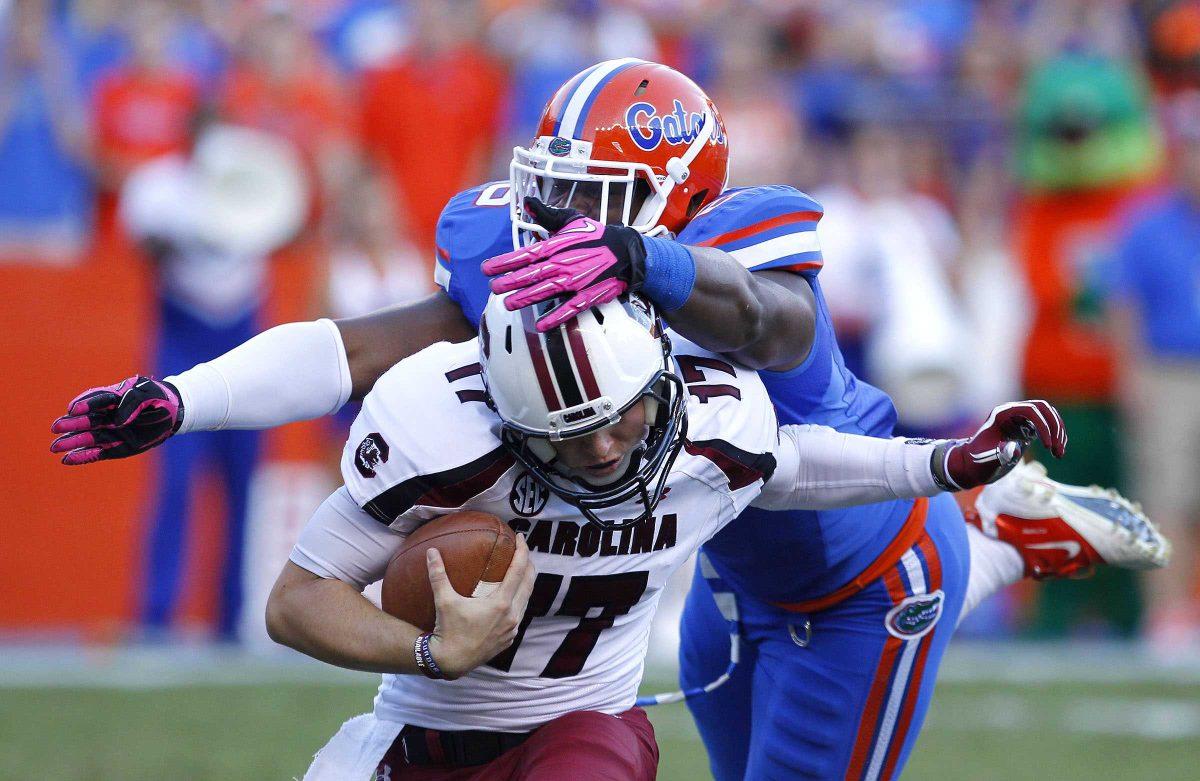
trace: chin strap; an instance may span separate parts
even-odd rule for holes
[[[656,191],[652,197],[647,199],[634,220],[634,224],[642,224],[649,220],[649,214],[658,209],[660,219],[670,195],[676,185],[684,183],[690,176],[690,166],[710,140],[715,119],[710,108],[706,105],[702,119],[696,136],[682,156],[670,158],[664,166],[667,174],[664,190]],[[653,237],[662,235],[668,232],[663,226],[656,226],[644,234]]]
[[[665,169],[674,184],[682,184],[690,175],[690,165],[699,154],[710,139],[711,133],[712,114],[710,108],[706,106],[703,117],[695,138],[681,157],[670,158],[665,165]]]

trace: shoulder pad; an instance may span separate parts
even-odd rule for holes
[[[484,260],[512,249],[511,219],[509,209],[509,182],[496,181],[466,190],[451,198],[439,217],[435,240],[436,244],[435,281],[459,304],[470,321],[477,326],[489,292],[488,281],[478,267]]]
[[[756,187],[732,189],[701,210],[678,236],[678,241],[686,245],[712,247],[728,252],[749,270],[786,269],[815,276],[823,264],[815,227],[823,214],[821,206],[809,196],[793,187],[785,185],[768,185]]]
[[[514,462],[498,438],[499,421],[486,405],[475,341],[436,344],[402,361],[383,375],[365,399],[342,455],[341,468],[346,487],[359,506],[381,522],[403,530],[425,508],[454,509],[491,487]]]
[[[688,392],[688,437],[689,441],[719,440],[731,443],[748,452],[767,452],[773,449],[778,430],[774,409],[757,372],[702,348],[672,332],[671,339],[675,364]]]

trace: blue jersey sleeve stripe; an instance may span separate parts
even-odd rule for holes
[[[757,242],[748,246],[728,252],[745,268],[754,268],[794,255],[811,255],[820,258],[820,249],[816,231],[810,231],[786,233],[776,237]]]
[[[790,209],[784,212],[760,219],[750,224],[712,236],[699,242],[699,246],[720,246],[752,237],[762,233],[798,223],[819,221],[822,215],[820,211],[797,211]]]
[[[823,267],[823,260],[819,252],[812,253],[799,253],[758,264],[747,268],[753,272],[775,269],[786,269],[801,272],[817,272]]]
[[[768,240],[791,234],[799,234],[812,232],[816,230],[817,222],[813,220],[805,220],[798,222],[784,224],[729,241],[720,242],[709,245],[727,252],[732,252],[752,246]]]

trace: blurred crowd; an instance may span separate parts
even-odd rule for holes
[[[165,375],[218,353],[263,327],[266,270],[285,246],[303,243],[315,260],[309,309],[291,316],[352,316],[432,291],[435,221],[447,198],[465,187],[506,176],[512,145],[526,142],[547,99],[569,76],[600,59],[633,55],[673,65],[703,85],[724,115],[731,143],[731,184],[788,183],[813,194],[827,211],[819,230],[827,265],[820,275],[850,368],[894,395],[905,432],[947,436],[999,400],[1040,396],[1060,405],[1074,446],[1050,474],[1064,481],[1116,485],[1141,500],[1176,543],[1176,565],[1142,584],[1117,569],[1091,581],[1046,584],[973,617],[974,630],[1131,636],[1147,627],[1160,648],[1200,647],[1192,539],[1200,504],[1200,2],[1189,0],[496,0],[0,0],[0,261],[68,267],[94,262],[96,245],[132,237],[157,270],[162,322],[156,373]],[[245,502],[245,474],[257,456],[253,435],[213,445],[228,468],[232,511]],[[165,623],[175,587],[168,582],[158,603],[142,606],[146,621]]]

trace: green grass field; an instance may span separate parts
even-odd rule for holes
[[[189,686],[160,688],[0,688],[0,779],[15,781],[74,779],[90,781],[291,779],[302,774],[310,757],[347,717],[368,709],[373,686],[324,682],[307,684]],[[924,735],[904,777],[915,779],[1053,779],[1057,781],[1115,779],[1200,779],[1200,685],[1171,683],[1011,685],[957,682],[940,684]],[[651,709],[662,749],[661,779],[696,781],[709,777],[703,749],[682,704]]]

